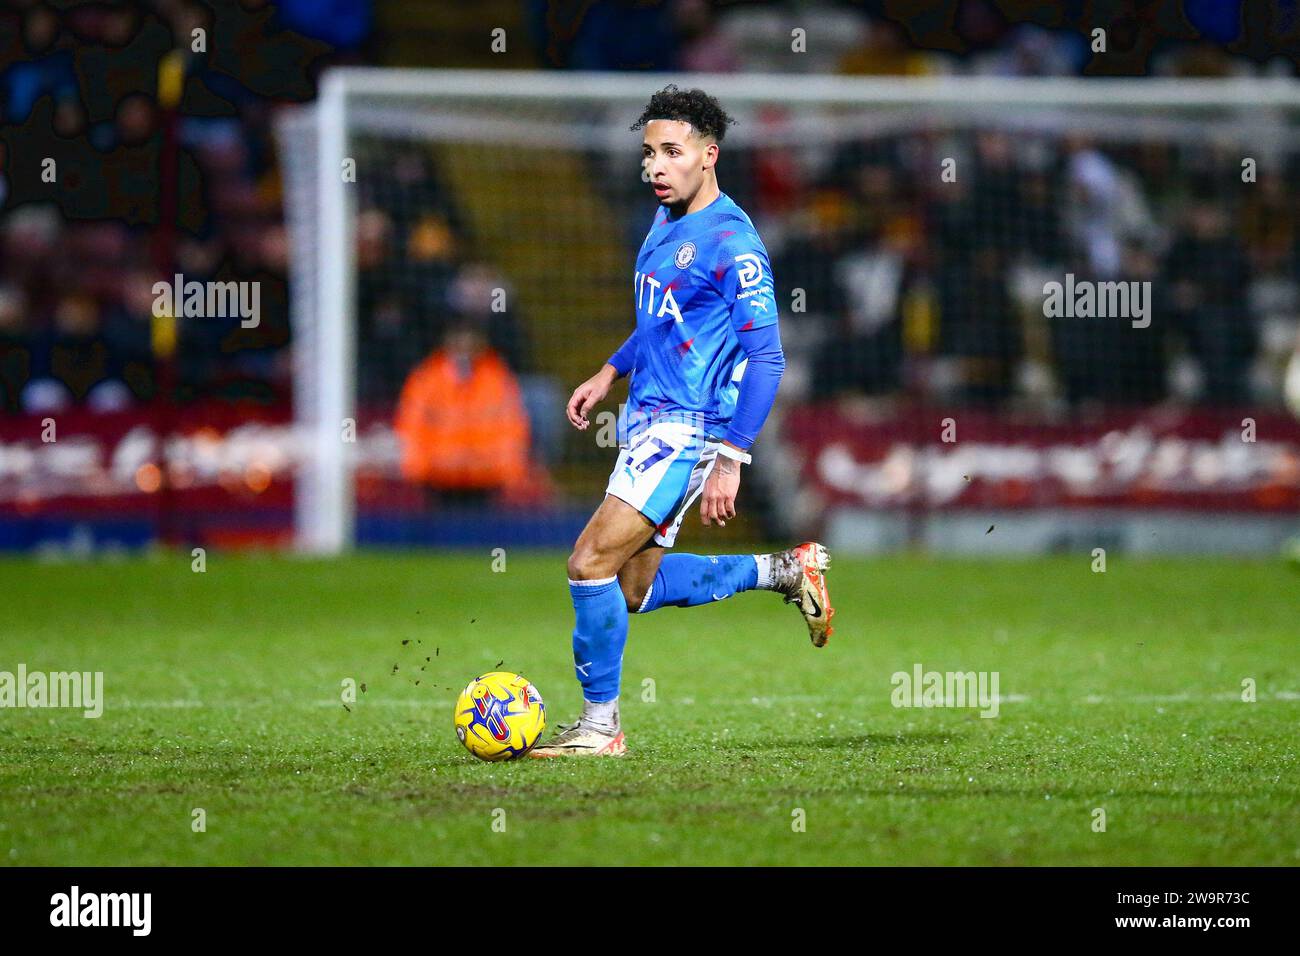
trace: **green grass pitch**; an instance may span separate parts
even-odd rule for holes
[[[97,721],[68,710],[0,709],[0,861],[7,865],[478,864],[1102,864],[1295,865],[1300,862],[1300,575],[1277,562],[1111,560],[1106,573],[1091,573],[1091,557],[964,561],[910,557],[835,561],[829,579],[838,613],[830,646],[812,649],[798,614],[770,593],[745,594],[709,607],[633,616],[625,663],[622,713],[630,750],[625,760],[476,762],[452,734],[452,701],[468,679],[497,665],[529,676],[545,696],[550,724],[573,718],[581,695],[572,673],[564,555],[511,552],[501,574],[483,553],[361,556],[330,562],[209,554],[205,573],[192,573],[188,554],[81,565],[0,560],[0,669],[104,671],[105,712]],[[969,709],[894,708],[891,675],[920,663],[928,671],[998,671],[1002,699],[996,719]],[[340,700],[344,678],[366,685],[349,711]],[[1242,701],[1244,678],[1255,681],[1256,702]],[[192,830],[195,808],[205,811],[206,831]]]

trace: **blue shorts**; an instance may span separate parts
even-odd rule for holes
[[[715,462],[720,441],[707,438],[700,427],[693,424],[665,421],[652,424],[633,438],[628,446],[622,447],[605,492],[628,503],[655,524],[654,542],[664,547],[672,547],[687,510],[699,495]]]

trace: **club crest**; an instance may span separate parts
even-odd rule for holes
[[[690,241],[686,241],[680,245],[676,251],[674,258],[675,265],[680,269],[684,269],[694,260],[696,253],[696,247],[694,243]]]

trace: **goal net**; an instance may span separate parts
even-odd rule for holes
[[[1295,345],[1300,245],[1299,89],[1286,81],[891,79],[797,76],[676,76],[357,69],[331,71],[314,106],[285,114],[278,128],[291,244],[295,411],[304,448],[296,485],[297,539],[303,550],[330,553],[366,541],[441,542],[426,519],[473,509],[523,525],[598,503],[618,436],[613,426],[578,433],[564,423],[564,401],[631,332],[633,262],[657,206],[641,167],[641,133],[628,130],[653,92],[669,83],[706,89],[734,116],[717,164],[719,184],[753,219],[773,262],[788,367],[777,408],[756,449],[749,537],[824,531],[874,547],[961,542],[964,532],[930,518],[966,514],[982,531],[987,513],[1148,507],[1245,512],[1244,521],[1294,514],[1300,493],[1295,437],[1280,400],[1286,362]],[[1067,522],[1022,527],[1023,548],[1058,548],[1070,535]],[[1264,546],[1273,532],[1259,531],[1241,547]]]

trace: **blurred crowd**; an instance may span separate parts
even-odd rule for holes
[[[287,251],[270,118],[276,103],[268,91],[307,96],[300,44],[278,38],[267,45],[282,60],[250,79],[228,65],[245,54],[228,40],[242,25],[214,17],[210,7],[183,0],[57,7],[31,1],[0,10],[0,110],[5,130],[0,154],[0,412],[45,412],[76,406],[110,412],[149,402],[167,382],[181,401],[209,396],[273,401],[288,395]],[[171,283],[177,273],[187,281],[260,282],[261,315],[255,328],[242,328],[239,317],[210,317],[171,323],[157,304],[156,283]],[[159,100],[161,62],[197,30],[203,34],[203,54],[181,45],[175,111]]]
[[[895,394],[917,388],[981,403],[1036,397],[1149,403],[1168,396],[1226,404],[1272,398],[1271,362],[1293,341],[1297,294],[1297,170],[1294,150],[1261,162],[1256,182],[1243,183],[1237,153],[1177,139],[1119,140],[930,129],[840,144],[828,166],[773,175],[782,158],[734,150],[724,186],[760,222],[782,288],[807,290],[806,311],[787,310],[794,388],[811,397]],[[241,79],[196,57],[175,126],[158,103],[137,91],[155,89],[157,59],[198,24],[218,29],[207,7],[181,0],[118,6],[93,5],[63,17],[33,2],[0,14],[0,27],[14,50],[0,70],[0,104],[6,126],[52,131],[61,161],[60,188],[80,197],[77,216],[39,197],[39,149],[0,160],[0,412],[39,412],[76,405],[109,411],[149,402],[166,381],[181,400],[210,396],[278,401],[289,396],[288,242],[272,121],[280,97],[310,95],[312,55],[275,34],[292,79]],[[988,2],[963,3],[947,25],[893,23],[835,3],[798,4],[796,20],[816,42],[791,57],[790,7],[677,0],[659,5],[602,1],[567,27],[550,4],[523,4],[538,63],[558,68],[923,74],[1070,75],[1088,72],[1093,53],[1078,31],[1008,24]],[[535,428],[546,430],[540,410],[555,401],[554,383],[539,375],[539,334],[517,310],[508,277],[485,259],[427,149],[387,145],[378,159],[386,175],[361,181],[358,228],[361,401],[390,404],[418,365],[452,340],[483,343],[515,377]],[[1117,56],[1147,56],[1151,73],[1170,75],[1290,74],[1293,64],[1225,55],[1240,4],[1186,5],[1202,41],[1142,46],[1132,22],[1115,20],[1108,40]],[[1070,272],[1081,278],[1153,281],[1153,326],[1048,319],[1042,313],[1042,286]],[[257,328],[242,328],[238,317],[182,321],[175,330],[156,316],[154,286],[175,271],[190,281],[260,281],[261,317]],[[156,227],[169,134],[176,138],[176,229]],[[367,35],[370,6],[358,1],[324,39],[348,50]],[[113,61],[137,65],[88,84],[87,50],[136,50]],[[312,31],[310,3],[278,4],[285,26]],[[957,158],[955,182],[936,176],[941,157]],[[557,437],[540,439],[553,456]]]
[[[187,281],[254,281],[260,284],[261,307],[256,328],[243,328],[239,315],[191,318],[170,324],[168,306],[159,306],[156,283],[174,281],[157,263],[148,234],[120,222],[68,222],[49,206],[26,206],[8,215],[0,227],[0,411],[42,413],[78,406],[102,412],[120,411],[153,400],[164,382],[172,381],[177,401],[185,402],[206,398],[254,400],[270,404],[289,395],[287,247],[274,202],[257,198],[255,184],[237,177],[229,189],[210,177],[208,185],[230,213],[208,235],[178,237],[172,267]]]
[[[1087,136],[931,129],[842,145],[828,167],[806,181],[765,190],[762,177],[744,178],[740,185],[764,221],[780,287],[806,290],[805,307],[785,312],[786,348],[802,358],[802,386],[810,397],[910,393],[970,403],[1024,400],[1152,404],[1169,398],[1224,406],[1276,401],[1300,314],[1300,236],[1297,153],[1280,152],[1259,163],[1244,182],[1241,150],[1168,140],[1100,142]],[[1069,275],[1077,282],[1148,283],[1147,325],[1139,315],[1084,318],[1046,313],[1044,287]],[[946,159],[952,163],[951,182],[940,174]]]
[[[661,3],[611,0],[566,6],[549,0],[526,0],[532,42],[543,65],[566,69],[877,75],[971,74],[1009,76],[1154,75],[1182,76],[1295,75],[1294,17],[1285,4],[1252,4],[1247,0],[1177,0],[1162,7],[1160,20],[1129,5],[1093,10],[1048,4],[1016,12],[1036,22],[1012,22],[995,0],[965,0],[959,3],[869,4],[815,0],[806,2],[730,3],[713,0],[667,0]],[[1103,55],[1094,54],[1092,33],[1082,27],[1104,27],[1106,45]],[[1226,56],[1223,47],[1232,46],[1244,55]]]

